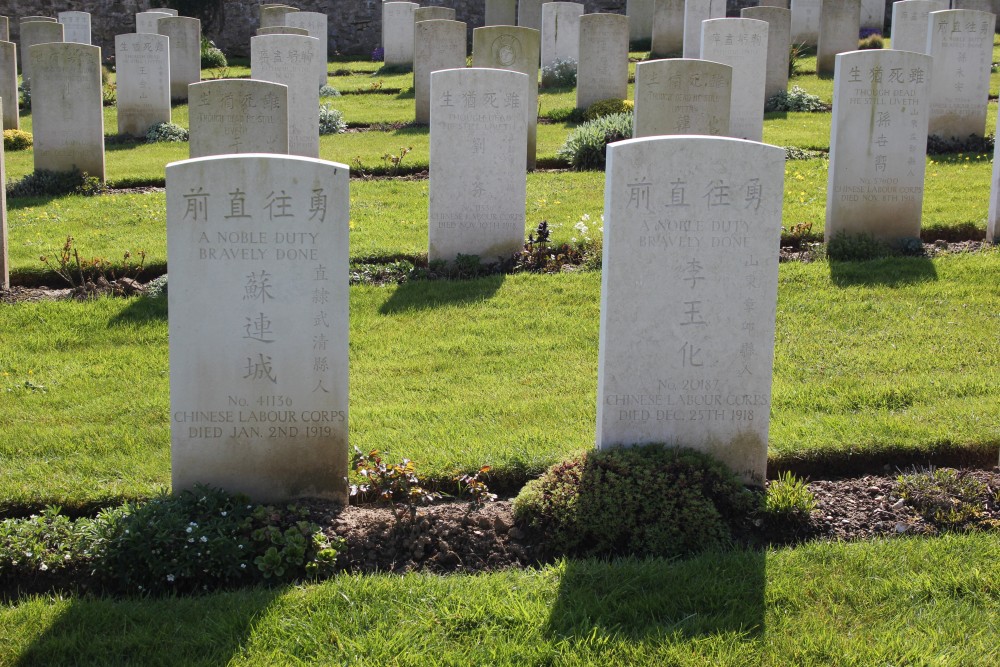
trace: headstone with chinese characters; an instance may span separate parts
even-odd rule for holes
[[[636,74],[633,137],[640,138],[661,135],[696,135],[729,136],[733,71],[729,65],[697,59],[665,59],[637,63]]]
[[[9,281],[8,236],[6,213],[6,202],[5,187],[0,187],[0,288],[8,290],[10,286]],[[4,147],[2,142],[0,142],[0,184],[6,184],[5,171],[5,163]],[[0,97],[0,116],[3,116],[3,99]]]
[[[983,138],[985,131],[994,34],[996,18],[994,14],[969,10],[951,10],[929,13],[928,54],[934,58],[931,86],[929,134],[947,139],[965,140],[971,135]]]
[[[861,0],[860,28],[865,29],[876,30],[880,33],[883,31],[885,22],[886,0]]]
[[[702,47],[701,58],[731,66],[733,70],[729,136],[754,141],[762,141],[768,44],[768,23],[753,19],[733,18],[729,19],[716,19],[703,22]]]
[[[30,48],[35,45],[40,44],[63,42],[64,26],[54,21],[28,21],[20,24],[20,59],[23,81],[30,85],[32,77],[32,62],[30,56]]]
[[[820,16],[820,30],[817,51],[817,71],[819,75],[833,75],[836,55],[844,52],[857,50],[860,27],[860,0],[823,0]]]
[[[17,51],[15,43],[0,41],[0,99],[8,101],[3,111],[2,118],[2,130],[19,129],[17,70]]]
[[[1000,243],[1000,142],[994,142],[994,152],[992,166],[991,195],[987,223],[987,227],[986,240],[995,243]],[[996,128],[994,136],[1000,136],[1000,117],[998,117],[998,127]]]
[[[486,0],[485,9],[485,26],[496,25],[516,25],[517,15],[517,0]]]
[[[455,20],[456,12],[454,9],[445,7],[418,7],[414,12],[414,22],[433,20]]]
[[[817,46],[820,27],[820,12],[822,0],[791,0],[790,9],[792,16],[791,38],[794,45]]]
[[[651,48],[651,58],[673,57],[683,53],[684,34],[684,22],[685,0],[656,0],[653,21]]]
[[[39,44],[29,48],[32,61],[32,106],[34,167],[36,171],[43,170],[62,172],[78,170],[105,181],[105,167],[103,107],[100,48],[89,45],[56,42]]]
[[[64,26],[64,41],[76,43],[91,44],[91,16],[89,12],[73,11],[58,13],[58,22]]]
[[[170,8],[160,7],[155,7],[148,10],[147,11],[153,12],[158,12],[165,13],[169,14],[173,16],[178,16],[179,14],[178,10]]]
[[[158,23],[161,18],[167,18],[174,15],[164,12],[141,12],[136,14],[136,33],[144,33],[159,34]]]
[[[115,36],[115,44],[117,81],[117,121],[119,134],[144,137],[150,128],[159,123],[167,123],[171,121],[169,38],[163,35],[147,33],[132,33]]]
[[[479,256],[484,263],[508,258],[523,246],[525,229],[527,128],[524,100],[528,97],[529,79],[522,73],[493,69],[464,68],[433,72],[431,76],[431,105],[429,207],[429,260],[454,261],[458,254]]]
[[[528,76],[528,98],[519,102],[523,104],[527,118],[527,169],[534,170],[536,162],[536,144],[538,93],[538,70],[540,42],[540,34],[538,30],[520,27],[500,26],[489,26],[473,30],[473,67],[503,69],[520,72]]]
[[[789,64],[791,43],[790,38],[791,12],[781,7],[763,6],[742,9],[741,18],[760,20],[768,22],[768,40],[765,91],[765,100],[769,99],[776,94],[787,91],[789,75]]]
[[[260,18],[260,22],[259,27],[271,27],[285,25],[287,15],[300,11],[296,8],[285,5],[273,5],[269,6],[262,6],[259,12]]]
[[[188,100],[188,85],[201,81],[201,23],[199,19],[177,16],[179,17],[166,17],[159,20],[157,25],[159,34],[167,36],[169,40],[171,91],[171,97],[175,100]]]
[[[629,47],[628,28],[628,18],[620,14],[584,14],[580,19],[580,55],[577,73],[576,108],[585,109],[595,102],[606,99],[626,99],[628,94],[628,51]]]
[[[864,233],[889,241],[919,237],[923,196],[932,60],[928,55],[896,50],[866,50],[838,54],[835,75],[825,234],[828,241],[841,231],[850,234]]]
[[[223,79],[193,84],[190,88],[189,108],[190,128],[189,148],[191,158],[230,154],[255,153],[288,154],[289,137],[288,128],[288,90],[286,85],[257,80]]]
[[[517,11],[517,26],[541,30],[542,24],[542,5],[553,0],[519,0]]]
[[[429,124],[431,103],[430,82],[431,73],[435,71],[465,67],[467,58],[466,23],[450,20],[428,20],[415,22],[414,35],[414,56],[413,79],[415,103],[415,122],[422,124]]]
[[[410,67],[413,63],[413,48],[414,14],[419,5],[411,2],[387,2],[382,5],[382,43],[384,51],[384,61],[386,66]]]
[[[258,28],[255,34],[259,36],[281,34],[291,35],[310,36],[309,31],[305,29],[287,26],[270,26],[272,27]]]
[[[328,15],[317,12],[294,12],[286,15],[285,20],[287,26],[301,28],[307,30],[308,36],[316,38],[319,42],[319,51],[316,59],[318,84],[322,86],[327,84],[328,76]]]
[[[892,49],[923,53],[927,53],[927,41],[930,12],[948,10],[948,0],[901,0],[893,4],[891,44]]]
[[[605,193],[604,234],[596,429],[598,449],[660,442],[704,451],[728,465],[744,482],[762,487],[765,481],[776,312],[779,240],[781,228],[785,152],[780,148],[733,138],[683,137],[635,139],[609,144]]]
[[[541,63],[543,68],[550,67],[559,61],[579,63],[579,21],[584,12],[584,6],[578,3],[570,2],[547,2],[542,5]]]
[[[209,157],[167,165],[167,236],[172,280],[168,296],[169,318],[172,489],[176,492],[205,484],[248,495],[257,502],[279,502],[310,496],[347,503],[348,433],[348,169],[345,165],[301,157],[243,155]]]
[[[725,17],[726,11],[726,0],[685,0],[683,58],[699,58],[701,50],[702,22],[706,20],[721,18]]]
[[[629,43],[642,43],[652,39],[654,24],[654,13],[656,0],[626,0],[626,15],[629,27]]]
[[[319,50],[317,38],[294,35],[269,35],[251,37],[251,78],[286,85],[288,92],[288,127],[289,139],[288,150],[290,154],[316,158],[319,154],[319,89],[316,84],[314,62]]]

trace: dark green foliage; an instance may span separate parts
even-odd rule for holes
[[[548,111],[546,116],[554,122],[565,123],[579,123],[584,121],[585,111],[571,107],[564,107]]]
[[[831,260],[840,261],[864,261],[886,257],[892,255],[892,250],[889,244],[867,233],[857,234],[850,234],[844,231],[839,231],[827,244],[827,255]]]
[[[514,257],[514,272],[524,271],[546,273],[558,273],[566,267],[578,266],[588,264],[588,260],[593,259],[595,263],[599,263],[601,248],[600,244],[596,244],[593,254],[588,258],[587,248],[582,244],[576,246],[569,244],[550,245],[550,232],[547,221],[542,221],[538,226],[534,234],[530,234],[521,252]]]
[[[823,102],[820,97],[811,94],[797,86],[793,86],[791,90],[777,93],[768,99],[765,104],[765,112],[829,112],[832,108]]]
[[[605,168],[606,158],[606,148],[609,143],[632,138],[633,126],[633,115],[629,113],[617,113],[586,122],[575,129],[558,152],[559,156],[568,161],[572,168],[578,170],[600,170]]]
[[[70,172],[57,172],[45,170],[38,170],[25,176],[20,180],[8,184],[6,192],[8,197],[35,197],[71,194],[78,194],[86,196],[91,196],[99,194],[104,191],[105,187],[98,178],[77,170]]]
[[[919,256],[924,254],[923,244],[920,238],[916,237],[906,237],[898,240],[898,249],[901,254],[912,256]]]
[[[927,154],[936,155],[956,153],[989,154],[993,152],[995,139],[993,135],[979,136],[971,133],[966,139],[945,138],[935,135],[929,135],[927,141]]]
[[[990,490],[987,485],[954,469],[943,468],[933,469],[899,476],[897,480],[899,495],[910,505],[919,511],[925,519],[942,529],[971,529],[982,516],[981,509],[985,503],[1000,501],[1000,492]]]
[[[515,518],[528,529],[544,536],[548,555],[607,556],[631,555],[673,557],[726,547],[731,544],[734,531],[743,527],[757,505],[756,496],[744,487],[724,465],[705,455],[691,450],[650,445],[641,447],[594,450],[553,466],[540,478],[527,484],[514,502]]]
[[[183,142],[189,140],[189,131],[183,127],[173,123],[157,123],[148,130],[145,137],[147,143],[170,142]]]

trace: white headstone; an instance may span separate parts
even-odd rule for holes
[[[584,14],[580,19],[580,55],[577,73],[576,108],[584,109],[596,102],[606,99],[626,99],[628,95],[628,51],[629,47],[628,18],[621,14]]]
[[[707,60],[730,65],[733,69],[729,136],[754,141],[762,141],[768,47],[768,26],[767,22],[751,19],[734,18],[730,19],[716,19],[703,22],[701,58]]]
[[[144,33],[118,34],[115,39],[115,55],[117,78],[117,112],[118,134],[143,137],[154,124],[171,122],[169,38],[163,35]]]
[[[505,26],[489,26],[473,30],[473,67],[502,69],[520,72],[528,76],[528,98],[525,103],[528,127],[527,140],[527,169],[534,170],[536,162],[536,146],[538,91],[538,69],[540,42],[540,31],[528,28]]]
[[[791,0],[790,7],[792,14],[792,44],[817,47],[820,27],[820,12],[822,0]]]
[[[517,26],[541,30],[542,22],[542,5],[553,0],[518,0],[517,17]]]
[[[318,57],[319,47],[317,38],[294,35],[270,35],[251,38],[251,78],[286,85],[288,89],[289,154],[318,158],[319,150],[319,91],[315,78],[314,59]]]
[[[38,44],[29,48],[32,61],[32,105],[34,169],[67,172],[76,169],[105,181],[104,136],[100,48],[95,46],[62,42]]]
[[[326,14],[315,12],[296,12],[285,15],[286,26],[301,28],[308,31],[308,36],[313,37],[319,40],[319,47],[318,58],[316,58],[318,83],[321,86],[326,85],[328,74],[328,18]]]
[[[891,43],[892,49],[922,53],[927,53],[927,44],[929,17],[930,12],[948,10],[948,0],[901,0],[893,3]]]
[[[730,132],[733,68],[725,64],[698,59],[666,59],[637,63],[636,74],[633,137],[640,138],[661,135],[695,135],[728,136]]]
[[[58,15],[58,22],[64,26],[64,41],[75,43],[91,44],[91,16],[89,12],[75,11],[68,12],[60,12]]]
[[[986,240],[996,243],[1000,243],[1000,142],[994,142],[994,152],[992,166],[991,194],[987,224]],[[1000,116],[998,116],[998,125],[993,136],[1000,136]]]
[[[384,51],[384,61],[386,66],[399,66],[403,67],[412,66],[413,60],[413,46],[414,14],[419,5],[411,2],[385,2],[382,6],[382,43]]]
[[[991,13],[996,13],[997,9],[995,0],[953,0],[951,9],[961,9],[981,11]]]
[[[291,35],[310,36],[308,30],[300,28],[285,26],[270,26],[272,27],[260,28],[257,29],[255,35],[259,36],[281,34]]]
[[[882,32],[884,28],[885,22],[886,0],[862,0],[861,4],[860,27],[863,29],[873,29]]]
[[[626,0],[626,12],[629,28],[629,42],[643,42],[653,39],[655,0]]]
[[[860,30],[860,0],[823,0],[820,16],[820,31],[817,50],[817,72],[821,75],[834,75],[835,56],[840,53],[857,50]]]
[[[676,56],[683,53],[685,0],[656,0],[653,21],[651,48],[651,57],[661,57]]]
[[[169,14],[173,16],[178,16],[179,14],[178,10],[170,8],[159,7],[155,7],[148,10],[147,11],[153,12],[160,12]]]
[[[28,16],[22,17],[19,20],[19,25],[28,22],[36,22],[40,21],[45,22],[57,22],[57,19],[48,16],[36,15],[32,15]]]
[[[169,37],[171,97],[176,100],[188,100],[188,85],[201,81],[201,22],[197,19],[179,16],[177,17],[166,17],[159,20],[157,25],[159,34]]]
[[[288,128],[288,90],[286,85],[250,79],[222,79],[193,84],[190,88],[189,109],[190,131],[189,146],[191,159],[214,155],[255,153],[288,154],[289,137]]]
[[[726,0],[685,0],[683,58],[699,58],[701,50],[702,22],[706,20],[721,18],[725,17],[726,11]]]
[[[141,12],[136,14],[136,33],[144,33],[159,34],[158,27],[158,21],[162,18],[168,18],[174,15],[164,12],[151,12]]]
[[[259,27],[264,28],[285,25],[287,15],[300,11],[293,7],[285,5],[272,5],[270,6],[262,6],[259,13],[260,17],[260,22]]]
[[[778,255],[783,197],[784,149],[723,137],[656,137],[609,144],[606,178],[597,414],[597,447],[661,443],[700,449],[725,463],[747,483],[762,486],[765,480],[777,297]]]
[[[17,67],[16,44],[0,40],[0,99],[7,102],[2,115],[2,121],[0,129],[4,130],[11,129],[19,129]]]
[[[6,202],[5,187],[0,187],[0,288],[6,290],[10,288],[9,280],[8,235],[6,213]],[[3,142],[0,142],[0,184],[6,184],[5,169],[5,159]],[[0,98],[0,116],[3,116],[3,100]]]
[[[20,24],[20,58],[23,81],[30,84],[32,76],[32,65],[29,48],[37,44],[63,42],[64,26],[54,21],[31,21]]]
[[[789,64],[791,43],[790,38],[791,14],[789,10],[777,7],[767,6],[744,8],[741,13],[742,18],[761,20],[768,23],[768,41],[765,92],[765,100],[776,94],[787,91],[789,75]]]
[[[543,68],[553,65],[556,61],[579,61],[579,21],[584,12],[584,6],[578,3],[570,2],[547,2],[542,5],[541,63]]]
[[[450,20],[428,20],[416,22],[414,30],[414,57],[413,80],[415,103],[415,122],[426,125],[430,122],[431,96],[430,86],[431,72],[465,67],[467,58],[466,23]]]
[[[931,87],[929,134],[941,137],[964,140],[971,135],[982,137],[985,131],[995,24],[997,18],[994,14],[969,10],[950,10],[931,13],[928,30],[928,53],[934,60]]]
[[[429,260],[454,261],[458,254],[479,256],[484,263],[508,258],[523,246],[525,229],[526,184],[525,167],[527,148],[526,107],[522,104],[528,96],[529,83],[525,74],[493,69],[463,68],[434,72],[431,76],[431,130],[429,198]]]
[[[867,233],[887,241],[919,236],[924,186],[925,162],[932,59],[924,54],[892,50],[867,50],[838,54],[835,75],[825,234],[828,240],[841,231],[852,234]]]
[[[517,0],[486,0],[485,9],[485,26],[498,25],[516,25],[517,17]]]
[[[455,9],[444,7],[418,7],[414,12],[414,22],[433,20],[455,20],[456,14]]]
[[[170,270],[169,313],[171,448],[172,489],[176,492],[204,483],[244,494],[259,502],[278,502],[301,497],[320,497],[347,504],[348,432],[348,167],[320,160],[282,156],[243,155],[210,157],[167,165],[167,227]]]

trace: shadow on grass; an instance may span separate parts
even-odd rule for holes
[[[116,315],[109,320],[108,328],[121,326],[142,325],[155,323],[167,320],[168,313],[166,293],[156,297],[142,297],[131,299],[129,304]]]
[[[417,281],[408,282],[398,286],[390,297],[379,309],[380,314],[384,315],[437,308],[445,306],[463,305],[487,300],[493,297],[504,282],[505,276],[501,274],[473,280],[451,280]]]
[[[898,286],[938,280],[938,276],[932,260],[925,257],[895,257],[875,260],[854,262],[833,260],[829,262],[832,283],[838,287],[865,286]]]
[[[680,639],[693,639],[719,635],[739,636],[743,640],[762,638],[764,632],[765,610],[766,554],[759,551],[734,551],[719,553],[708,553],[683,561],[666,561],[661,559],[600,561],[596,560],[567,560],[557,596],[546,625],[546,632],[551,637],[599,644],[605,639],[624,637],[636,641],[674,636]]]
[[[227,665],[247,643],[257,621],[284,589],[259,588],[194,597],[112,599],[91,597],[72,598],[67,607],[20,654],[14,664],[20,667],[88,664],[93,665]]]

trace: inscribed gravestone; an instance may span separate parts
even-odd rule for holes
[[[409,2],[387,2],[382,5],[382,43],[384,51],[384,61],[386,66],[412,66],[413,60],[413,46],[414,14],[419,5]]]
[[[741,18],[716,19],[703,22],[702,45],[701,57],[706,60],[727,64],[733,68],[729,136],[754,141],[762,141],[768,42],[768,24],[763,21]]]
[[[876,30],[880,33],[884,30],[886,0],[861,0],[860,15],[860,28]]]
[[[688,58],[699,58],[701,50],[702,22],[711,19],[724,18],[726,11],[726,0],[685,0],[683,57]]]
[[[34,169],[65,172],[77,169],[105,181],[104,135],[101,74],[100,47],[73,43],[45,43],[31,47],[32,69],[32,100]]]
[[[0,187],[0,288],[6,290],[10,288],[9,281],[8,236],[6,213],[6,202],[5,187]],[[4,161],[5,163],[4,147],[2,142],[0,142],[0,184],[6,184]],[[3,115],[3,100],[0,98],[0,115]]]
[[[663,442],[702,450],[724,462],[746,482],[762,486],[765,479],[777,295],[778,255],[783,195],[784,149],[730,138],[688,137],[656,137],[609,144],[605,193],[605,218],[597,413],[597,447]]]
[[[789,10],[777,7],[765,6],[744,8],[741,13],[742,18],[761,20],[768,23],[768,40],[765,89],[765,100],[769,99],[776,94],[787,91],[788,85],[789,57],[791,45],[790,37],[791,15]]]
[[[201,74],[201,23],[198,19],[178,16],[161,18],[157,24],[159,34],[169,37],[170,70],[171,84],[171,98],[177,100],[188,100],[188,85],[199,82]]]
[[[318,39],[318,56],[315,60],[317,65],[318,86],[326,85],[328,73],[328,18],[326,14],[315,12],[296,12],[285,15],[285,22],[287,26],[305,29],[309,36]]]
[[[294,35],[270,35],[251,38],[251,78],[286,85],[288,90],[289,154],[318,158],[319,150],[319,89],[316,85],[313,61],[319,49],[316,38]]]
[[[995,243],[1000,243],[1000,142],[995,142],[992,166],[992,178],[991,193],[987,223],[987,227],[986,240]],[[995,136],[1000,136],[1000,116],[998,116],[998,125],[995,131]]]
[[[492,69],[464,68],[434,72],[431,76],[431,130],[429,198],[429,260],[455,261],[457,254],[477,255],[485,262],[493,262],[497,257],[508,258],[524,245],[526,185],[525,167],[527,148],[526,109],[522,102],[528,97],[529,79],[522,73]]]
[[[946,0],[902,0],[893,4],[891,44],[892,49],[923,53],[927,53],[928,43],[929,12],[943,11],[948,9],[948,4]]]
[[[660,135],[695,134],[718,136],[729,135],[732,92],[733,68],[725,64],[698,59],[667,59],[637,63],[636,76],[633,137],[638,138]]]
[[[20,58],[23,81],[30,84],[32,76],[32,64],[30,56],[30,47],[39,44],[59,42],[63,42],[64,26],[54,21],[28,21],[20,24]]]
[[[505,26],[489,26],[473,30],[473,67],[502,69],[520,72],[528,76],[528,97],[524,107],[527,115],[528,130],[527,135],[527,169],[534,170],[536,162],[536,145],[538,90],[538,70],[540,39],[540,31],[528,28]]]
[[[467,58],[466,23],[449,20],[428,20],[415,23],[414,36],[414,56],[413,79],[415,103],[415,122],[422,124],[429,124],[431,104],[430,81],[432,72],[441,70],[465,67]]]
[[[674,56],[683,53],[684,33],[684,16],[685,0],[656,0],[654,12],[651,47],[651,57],[659,57]]]
[[[17,70],[17,63],[16,44],[0,40],[0,99],[7,101],[2,116],[2,130],[19,129]]]
[[[300,11],[294,7],[283,5],[273,5],[271,6],[262,6],[259,13],[260,17],[259,27],[263,28],[284,25],[288,14]]]
[[[519,0],[517,11],[517,26],[522,27],[541,30],[542,16],[542,5],[552,0]]]
[[[58,22],[64,26],[64,41],[76,43],[91,44],[91,16],[88,12],[73,11],[68,12],[60,12],[58,15]]]
[[[348,452],[348,169],[344,165],[299,157],[247,155],[209,157],[167,165],[167,225],[171,286],[168,294],[169,320],[172,485],[175,492],[203,483],[246,494],[258,502],[278,502],[300,497],[319,497],[346,503]]]
[[[628,56],[629,42],[627,17],[614,14],[584,14],[580,20],[580,55],[577,73],[576,108],[585,109],[595,102],[606,99],[626,99],[628,94]]]
[[[797,45],[814,46],[818,45],[818,40],[820,25],[820,12],[822,0],[791,0],[790,7],[792,14],[792,42]]]
[[[443,7],[418,7],[414,12],[414,22],[433,20],[455,20],[456,13],[454,9]]]
[[[570,61],[579,62],[579,21],[584,11],[584,6],[578,3],[568,2],[547,2],[542,5],[541,64],[543,68],[553,65],[556,61]]]
[[[256,36],[282,34],[291,35],[310,36],[308,30],[286,26],[273,26],[269,27],[256,29]]]
[[[228,154],[257,153],[288,154],[288,86],[275,83],[253,80],[223,79],[193,84],[189,90],[190,130],[189,149],[191,158]]]
[[[164,12],[151,12],[141,12],[136,14],[136,33],[144,33],[159,34],[158,27],[158,21],[162,18],[168,18],[174,15]]]
[[[163,35],[144,33],[116,35],[115,43],[117,82],[117,121],[119,134],[143,137],[154,124],[171,122],[170,86],[169,38]]]
[[[951,10],[929,13],[928,54],[934,58],[930,104],[929,134],[944,138],[965,140],[971,135],[982,137],[985,132],[994,32],[996,18],[994,14],[970,10]]]
[[[866,233],[885,240],[919,237],[924,184],[930,75],[932,60],[928,55],[896,50],[867,50],[838,54],[835,77],[825,234],[828,241],[841,231],[853,234]]]
[[[485,9],[485,26],[498,25],[516,25],[517,17],[517,0],[486,0]]]
[[[630,43],[651,40],[654,28],[654,22],[655,0],[626,0],[626,14],[628,21]]]
[[[821,75],[834,75],[835,58],[837,54],[849,51],[857,50],[860,27],[860,0],[823,0],[820,15],[820,29],[817,52],[817,72]]]

